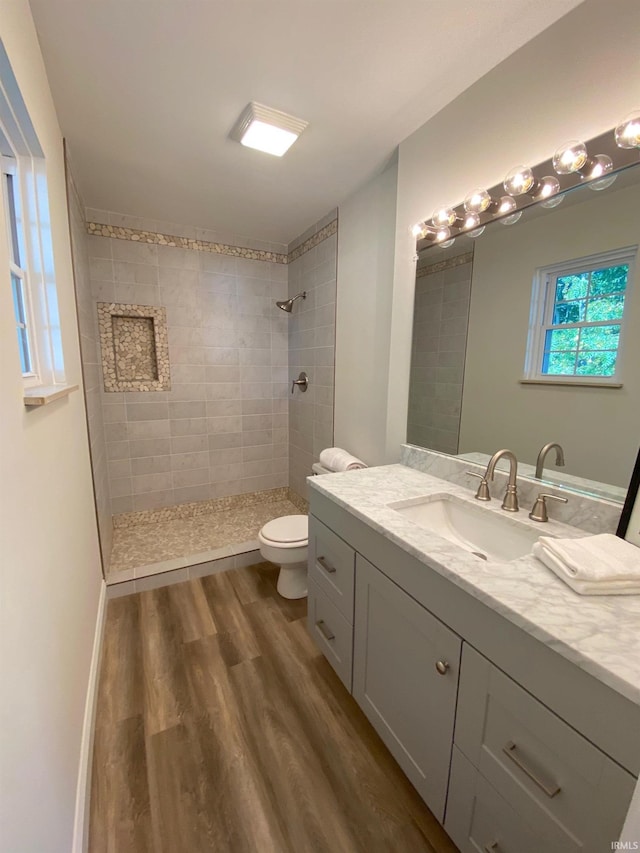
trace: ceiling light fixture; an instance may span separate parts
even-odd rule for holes
[[[250,102],[243,111],[231,132],[230,137],[243,145],[280,157],[289,149],[308,125],[308,122],[285,113],[255,102]]]

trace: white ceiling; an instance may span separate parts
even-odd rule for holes
[[[30,0],[62,129],[69,142],[78,183],[87,205],[142,217],[189,224],[269,241],[288,243],[343,200],[385,164],[396,145],[477,79],[580,2],[571,0],[289,0]],[[310,121],[310,126],[282,160],[244,147],[227,137],[239,114],[251,99]]]

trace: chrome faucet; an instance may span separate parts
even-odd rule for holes
[[[555,463],[557,466],[564,467],[565,463],[563,447],[558,442],[551,442],[544,445],[541,449],[538,455],[536,465],[535,476],[537,479],[541,479],[543,474],[544,464],[546,456],[552,448],[556,448],[556,459]]]
[[[507,458],[510,464],[509,479],[502,505],[502,509],[511,512],[516,512],[519,510],[516,479],[517,475],[517,460],[515,454],[511,451],[507,449],[502,449],[493,454],[488,464],[485,474],[485,480],[493,480],[495,468],[498,461],[503,458]]]

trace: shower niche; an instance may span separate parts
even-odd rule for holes
[[[162,391],[171,389],[166,310],[162,307],[113,303],[98,303],[97,307],[103,378],[105,392],[139,391]]]

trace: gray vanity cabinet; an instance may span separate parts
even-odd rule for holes
[[[309,628],[315,640],[428,806],[463,853],[600,853],[618,838],[640,768],[640,708],[508,621],[322,495],[312,494],[310,525]]]
[[[358,553],[356,559],[356,596],[353,671],[353,695],[395,758],[437,818],[443,822],[450,763],[461,651],[461,639]]]

